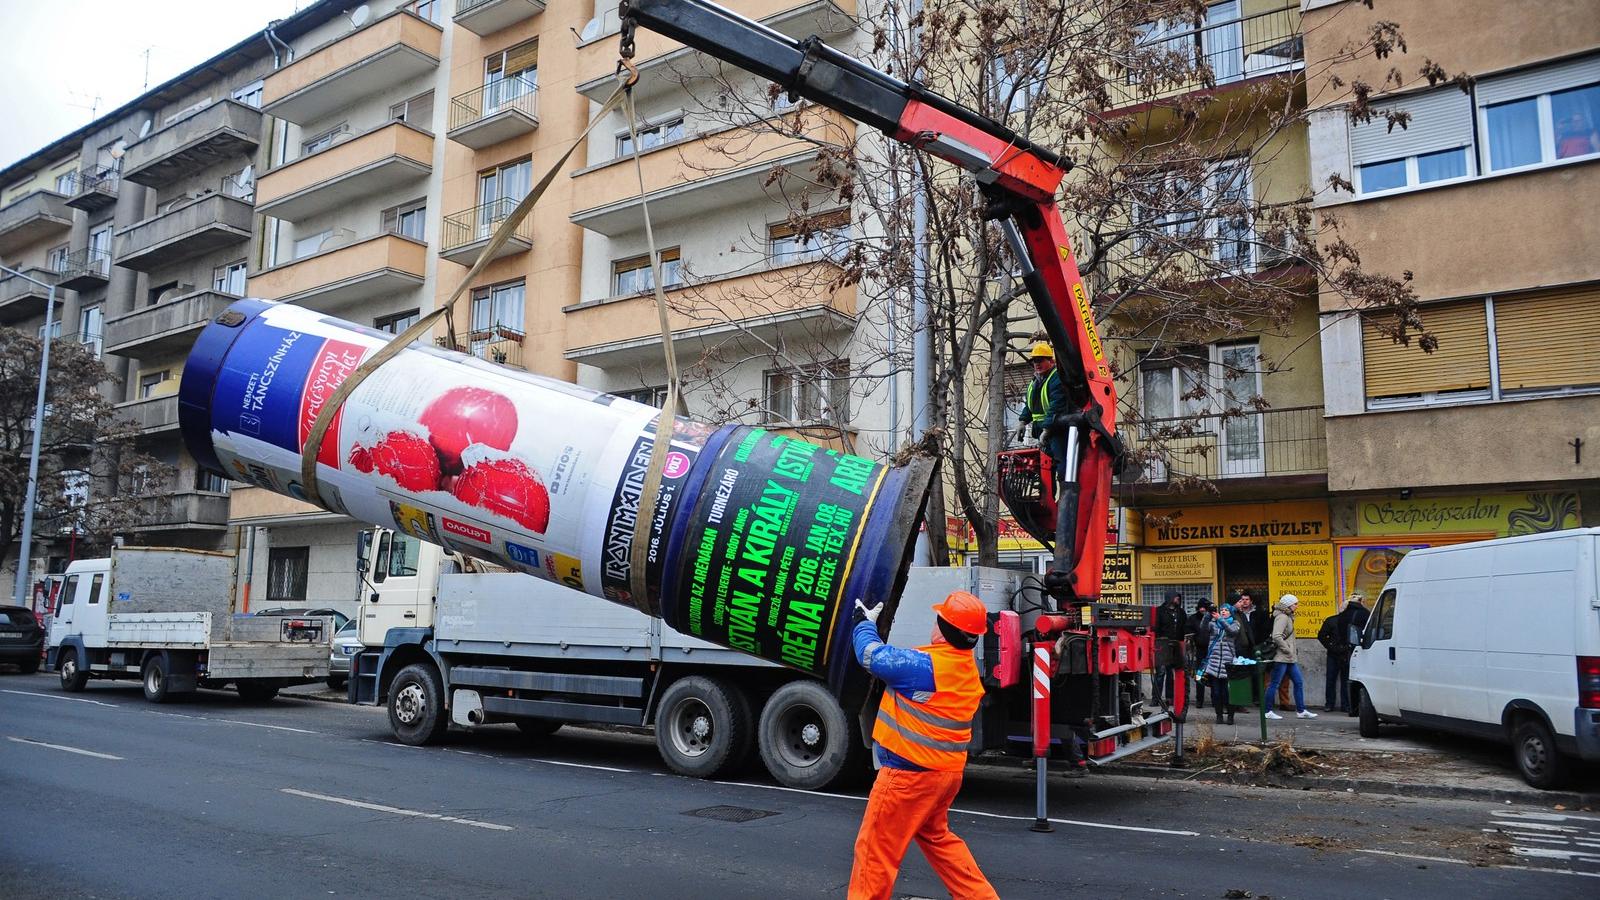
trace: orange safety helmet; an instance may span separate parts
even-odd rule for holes
[[[932,607],[938,616],[961,631],[974,635],[982,635],[988,630],[987,611],[980,599],[967,591],[954,591],[941,603]]]

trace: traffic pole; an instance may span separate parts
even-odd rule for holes
[[[1187,671],[1181,664],[1173,670],[1173,690],[1171,714],[1174,718],[1175,750],[1170,766],[1174,768],[1186,768],[1187,764],[1184,755],[1184,727],[1187,711]]]
[[[1036,765],[1036,819],[1029,829],[1035,832],[1047,833],[1053,831],[1047,812],[1047,763],[1050,746],[1051,705],[1050,700],[1050,643],[1035,643],[1033,647],[1032,721],[1033,752]]]

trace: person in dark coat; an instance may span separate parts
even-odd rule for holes
[[[1187,623],[1181,591],[1174,590],[1167,593],[1162,604],[1156,608],[1154,630],[1157,645],[1156,676],[1152,690],[1154,702],[1160,706],[1168,703],[1173,693],[1173,674],[1183,651],[1183,641],[1187,631]]]
[[[1343,614],[1345,617],[1344,626],[1346,633],[1346,639],[1352,650],[1359,645],[1362,634],[1370,616],[1364,596],[1359,593],[1354,593]],[[1349,657],[1347,655],[1345,663],[1345,708],[1349,716],[1358,716],[1358,710],[1353,693],[1350,689],[1348,678]]]
[[[1196,677],[1193,704],[1199,707],[1204,707],[1205,682],[1200,679],[1205,660],[1205,656],[1211,640],[1214,614],[1214,606],[1210,599],[1202,598],[1197,603],[1195,612],[1187,618],[1186,626],[1189,643],[1188,665],[1187,672]]]
[[[1242,605],[1245,610],[1244,617],[1248,623],[1252,648],[1261,645],[1270,635],[1272,628],[1272,615],[1269,609],[1254,604],[1252,595],[1247,591],[1241,591],[1241,595],[1236,608],[1236,615],[1241,615],[1237,606]]]

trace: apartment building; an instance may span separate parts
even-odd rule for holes
[[[1311,132],[1312,179],[1319,187],[1319,210],[1356,249],[1368,270],[1392,274],[1410,271],[1423,327],[1438,341],[1432,353],[1394,341],[1395,312],[1381,308],[1350,310],[1331,290],[1321,293],[1320,309],[1331,499],[1339,588],[1375,597],[1398,558],[1414,547],[1600,523],[1600,355],[1600,226],[1591,210],[1600,191],[1600,18],[1585,0],[1528,5],[1509,26],[1503,7],[1428,0],[1392,0],[1383,10],[1405,33],[1409,52],[1397,59],[1346,64],[1337,71],[1346,84],[1382,85],[1391,65],[1406,77],[1371,99],[1376,110],[1409,115],[1405,128],[1388,128],[1389,116],[1351,122],[1348,94],[1321,96]],[[1359,38],[1357,3],[1313,1],[1305,14],[1307,53],[1324,52]],[[1424,58],[1468,81],[1432,86],[1418,72]]]

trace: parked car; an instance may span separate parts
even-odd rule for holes
[[[33,612],[25,607],[13,606],[0,606],[0,664],[8,663],[18,666],[23,674],[31,674],[39,670],[45,639],[45,630]]]
[[[358,623],[354,620],[348,620],[336,633],[333,638],[329,664],[329,674],[326,680],[329,687],[334,690],[344,689],[348,680],[351,657],[363,647],[358,635]]]
[[[1534,787],[1551,788],[1563,783],[1575,762],[1600,763],[1600,528],[1586,528],[1416,550],[1404,557],[1386,583],[1352,658],[1350,680],[1357,693],[1361,735],[1374,738],[1385,721],[1483,737],[1511,744],[1522,777]]]
[[[352,621],[349,616],[333,608],[283,607],[272,607],[253,611],[251,615],[295,616],[318,617],[332,617],[334,621],[334,628],[336,633],[344,628],[346,624]]]

